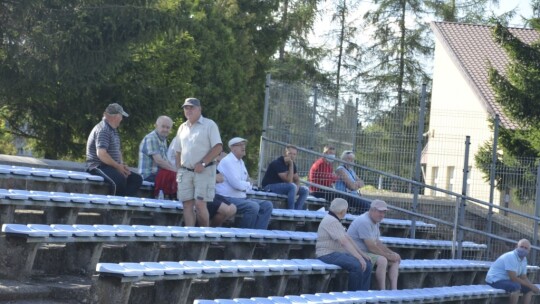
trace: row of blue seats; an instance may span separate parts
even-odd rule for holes
[[[154,282],[157,286],[161,282],[170,282],[179,281],[175,285],[176,296],[169,294],[174,298],[185,297],[180,303],[188,303],[191,285],[194,280],[208,282],[205,288],[209,297],[212,289],[216,285],[220,285],[222,292],[218,293],[217,297],[230,299],[238,297],[240,293],[261,296],[284,296],[290,283],[289,278],[301,276],[302,280],[311,282],[298,287],[295,291],[299,294],[314,292],[327,292],[332,279],[344,279],[341,283],[346,285],[346,272],[336,265],[328,264],[316,259],[293,259],[289,260],[279,259],[264,259],[262,260],[222,260],[210,261],[206,260],[198,261],[122,263],[98,263],[95,269],[99,275],[96,284],[100,292],[98,296],[99,302],[114,302],[125,303],[129,302],[129,293],[125,294],[121,292],[131,288],[135,282],[146,281]],[[491,262],[462,260],[403,260],[400,266],[400,275],[399,280],[406,289],[445,286],[452,283],[456,285],[483,283]],[[244,280],[248,278],[256,281],[257,293],[252,290],[242,291]],[[424,279],[428,273],[433,277],[439,277],[442,279]],[[157,298],[155,302],[168,302],[167,298]],[[529,267],[529,273],[538,271],[538,267]],[[265,285],[267,290],[259,288]]]
[[[463,286],[439,287],[431,288],[395,290],[373,291],[352,291],[338,292],[295,295],[279,297],[270,297],[266,298],[256,297],[248,299],[235,299],[195,300],[194,304],[214,304],[218,303],[225,304],[306,304],[341,303],[353,304],[374,303],[438,303],[467,301],[477,303],[488,303],[491,299],[502,298],[507,298],[508,294],[503,290],[499,289],[495,289],[487,285],[465,285]],[[540,283],[536,285],[540,287]]]
[[[77,193],[54,192],[10,189],[0,189],[0,199],[7,199],[13,202],[1,201],[1,204],[7,204],[11,203],[24,204],[35,206],[41,203],[47,206],[57,206],[83,208],[102,208],[99,206],[104,206],[116,208],[122,208],[139,211],[146,209],[146,211],[156,211],[156,209],[161,209],[160,211],[177,213],[182,211],[183,207],[182,203],[177,201],[132,197],[122,197],[106,195]],[[273,219],[280,220],[315,221],[320,221],[328,212],[322,211],[299,210],[283,209],[274,209],[272,213]],[[386,225],[395,228],[407,228],[411,226],[411,220],[391,219],[387,218],[382,221],[382,226]],[[420,221],[416,221],[416,226],[420,228],[429,229],[435,228],[435,224],[430,224]],[[347,214],[344,220],[346,223],[352,222],[358,215]]]

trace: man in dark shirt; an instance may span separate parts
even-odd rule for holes
[[[289,144],[285,149],[284,155],[271,162],[268,167],[262,181],[262,186],[264,190],[273,192],[275,193],[287,195],[288,209],[303,209],[305,201],[309,193],[308,188],[304,186],[300,186],[300,180],[297,172],[297,168],[294,162],[297,155],[297,148]],[[296,194],[299,197],[296,199]]]
[[[142,183],[142,176],[130,171],[129,167],[123,163],[119,133],[117,129],[123,118],[129,116],[118,103],[114,103],[108,105],[104,112],[102,121],[95,126],[88,137],[87,144],[86,155],[87,171],[92,174],[102,176],[106,182],[110,184],[110,190],[112,195],[123,196],[135,196]]]

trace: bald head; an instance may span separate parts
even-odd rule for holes
[[[169,135],[172,128],[173,122],[171,118],[167,116],[160,116],[156,121],[156,131],[159,135],[163,137],[167,137]]]
[[[522,239],[518,242],[517,247],[520,248],[524,248],[528,250],[530,249],[531,245],[530,241],[526,239]]]

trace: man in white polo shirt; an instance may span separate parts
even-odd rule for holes
[[[197,220],[199,226],[205,227],[209,226],[209,216],[206,202],[213,200],[215,192],[215,181],[216,169],[214,165],[214,160],[222,152],[222,143],[218,127],[216,123],[210,119],[203,117],[200,101],[195,98],[187,98],[182,106],[187,120],[179,127],[174,148],[176,152],[176,159],[175,163],[178,170],[177,174],[178,192],[178,199],[183,202],[184,226],[195,226]],[[194,206],[196,210],[195,214]]]
[[[246,153],[246,140],[239,137],[234,137],[227,143],[231,151],[226,157],[222,159],[218,166],[218,170],[224,176],[224,182],[216,184],[216,193],[225,197],[227,201],[235,205],[237,209],[237,214],[243,215],[237,224],[238,227],[244,228],[267,229],[273,209],[272,202],[248,198],[246,192],[252,188],[246,167],[242,159]]]

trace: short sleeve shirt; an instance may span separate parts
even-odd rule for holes
[[[327,214],[322,220],[318,228],[317,234],[316,251],[316,256],[318,257],[326,255],[335,252],[347,252],[345,248],[341,244],[338,240],[345,236],[346,232],[345,228],[333,215]]]
[[[491,265],[486,276],[486,282],[493,283],[502,280],[510,280],[507,271],[511,271],[516,272],[517,276],[525,275],[527,270],[527,261],[526,257],[521,260],[518,256],[515,250],[502,254],[492,265]]]
[[[139,172],[145,179],[152,174],[156,174],[158,170],[157,163],[153,159],[153,155],[159,154],[165,161],[167,158],[167,142],[165,137],[161,138],[155,130],[145,136],[141,142],[139,148],[139,161],[138,166]]]
[[[284,182],[278,174],[281,173],[287,172],[289,169],[288,165],[285,163],[284,156],[280,156],[269,164],[262,181],[262,185],[263,187],[269,184],[275,184]],[[294,173],[297,174],[297,168],[295,163],[294,166]]]
[[[93,128],[88,138],[86,150],[86,159],[87,169],[91,170],[103,164],[97,155],[97,149],[105,149],[112,159],[118,163],[122,163],[120,137],[117,129],[113,128],[104,119]]]
[[[181,166],[192,169],[199,163],[206,154],[208,154],[213,147],[218,144],[222,144],[221,138],[217,124],[212,120],[201,116],[198,121],[191,125],[189,121],[184,122],[179,128],[177,135],[177,140],[174,147],[174,150],[181,153]]]
[[[369,216],[369,212],[366,212],[354,219],[350,225],[347,232],[348,234],[362,251],[368,252],[368,249],[364,241],[366,239],[376,240],[380,239],[380,228],[379,223],[374,223]]]

